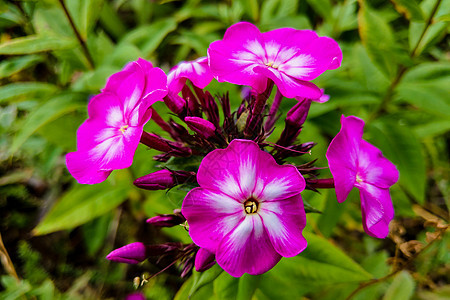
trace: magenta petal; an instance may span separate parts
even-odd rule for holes
[[[153,68],[148,70],[146,74],[146,78],[145,89],[142,96],[142,101],[146,104],[147,108],[157,101],[162,101],[167,94],[168,93],[167,88],[167,79],[166,75],[162,69],[158,68]]]
[[[168,82],[169,90],[173,93],[178,94],[183,87],[187,78],[197,87],[202,89],[206,87],[211,81],[213,77],[208,64],[208,57],[203,57],[194,61],[182,62],[173,68],[169,73],[168,78]]]
[[[113,251],[106,256],[107,259],[113,261],[122,263],[135,264],[139,263],[143,261],[147,258],[147,249],[144,244],[139,242],[135,242],[124,246]]]
[[[275,69],[266,67],[256,66],[252,69],[257,73],[263,75],[268,78],[272,79],[284,97],[288,98],[303,97],[303,98],[316,99],[321,97],[322,93],[320,89],[314,84],[310,82],[304,81],[297,79]]]
[[[87,152],[76,151],[78,152],[71,152],[66,155],[66,162],[67,168],[71,175],[76,179],[78,183],[83,184],[95,184],[103,182],[110,175],[111,171],[106,171],[100,170],[90,158],[91,158]]]
[[[290,198],[278,201],[266,202],[261,203],[260,214],[273,246],[280,255],[286,257],[291,257],[297,255],[305,249],[307,245],[306,239],[302,236],[302,232],[306,224],[306,216],[301,196],[299,194]]]
[[[389,233],[389,223],[394,217],[394,209],[388,189],[384,189],[376,187],[370,184],[366,184],[360,188],[361,203],[361,207],[363,222],[363,227],[368,235],[378,238],[386,238]]]
[[[395,165],[383,156],[381,151],[377,148],[366,141],[362,140],[360,146],[359,163],[360,175],[364,181],[380,188],[388,188],[397,182],[399,177],[399,173]]]
[[[245,216],[242,204],[226,195],[222,193],[204,189],[205,188],[194,188],[188,193],[183,202],[182,207],[182,214],[188,220],[189,228],[189,233],[195,244],[211,252],[215,253],[220,240],[236,227],[242,220]]]
[[[281,257],[275,250],[270,241],[261,219],[260,215],[254,214],[246,216],[244,220],[230,233],[225,236],[220,243],[217,249],[216,256],[216,261],[226,272],[235,277],[239,277],[246,273],[253,275],[259,275],[271,269],[277,264]]]

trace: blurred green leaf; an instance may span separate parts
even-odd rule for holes
[[[396,48],[394,36],[388,22],[376,11],[369,6],[365,1],[360,1],[360,9],[358,13],[359,32],[362,42],[373,62],[379,67],[381,71],[389,77],[393,78],[397,71],[397,62],[394,50]]]
[[[370,141],[382,150],[384,155],[396,165],[400,174],[399,182],[419,204],[424,204],[425,198],[425,186],[426,182],[425,163],[425,159],[423,155],[420,142],[409,127],[388,119],[382,119],[375,122],[369,127]]]
[[[127,197],[130,181],[124,173],[116,172],[114,174],[117,180],[110,178],[105,182],[95,185],[76,185],[63,195],[44,218],[33,231],[33,235],[42,235],[61,230],[72,229],[102,215],[116,207],[124,201]]]
[[[13,83],[0,87],[0,103],[11,102],[18,102],[26,100],[30,100],[30,98],[37,96],[40,98],[44,98],[54,93],[58,90],[58,87],[52,84],[40,82],[16,82],[18,83]]]
[[[427,20],[431,17],[431,21],[428,27],[426,27],[428,23],[424,22],[411,22],[409,29],[409,42],[410,50],[413,55],[419,55],[444,38],[445,34],[448,29],[448,20],[441,17],[448,15],[450,12],[450,0],[426,0],[421,3],[421,8]]]
[[[100,16],[100,12],[102,11],[102,7],[105,0],[82,0],[81,9],[82,10],[80,16],[79,24],[81,24],[80,29],[80,33],[82,37],[86,40],[90,32],[91,32]]]
[[[383,300],[395,300],[399,299],[406,300],[411,299],[414,293],[415,287],[415,283],[411,275],[406,271],[402,271],[395,276],[393,281],[384,295]]]
[[[171,32],[177,28],[177,22],[172,18],[164,18],[166,19],[159,20],[149,25],[141,26],[134,30],[129,32],[121,41],[123,43],[130,43],[135,45],[143,51],[144,56],[148,58],[155,50],[160,44],[165,37]]]
[[[414,130],[417,136],[422,139],[424,138],[437,136],[438,135],[444,134],[450,131],[450,122],[447,120],[440,120],[442,121],[438,121],[429,123],[415,127]]]
[[[279,298],[286,299],[298,299],[307,292],[319,289],[320,290],[326,287],[344,283],[357,283],[373,277],[348,256],[335,246],[325,239],[304,231],[304,235],[308,243],[307,248],[301,253],[295,257],[289,258],[283,258],[274,269],[263,275],[260,283],[259,288],[267,297],[275,299]],[[293,286],[290,280],[285,279],[294,277],[296,282],[302,282]]]
[[[411,104],[424,111],[426,111],[435,115],[450,118],[450,104],[448,94],[449,96],[450,90],[448,86],[442,86],[441,84],[433,82],[416,82],[414,83],[403,83],[398,86],[396,90],[396,101],[405,102]]]
[[[127,31],[126,27],[122,20],[109,2],[105,1],[103,4],[100,15],[100,22],[107,32],[117,39],[121,38]]]
[[[194,272],[193,275],[194,281],[187,295],[189,297],[183,298],[178,298],[181,299],[187,299],[194,295],[198,290],[207,285],[213,282],[223,271],[222,267],[221,269],[216,263],[214,266],[207,270],[203,272]]]
[[[333,22],[332,9],[332,5],[330,0],[307,0],[308,4],[314,9],[314,11],[327,21],[331,23]]]
[[[9,155],[13,155],[30,136],[45,124],[69,112],[85,107],[86,104],[78,100],[84,99],[84,95],[72,93],[64,93],[54,97],[42,105],[34,111],[30,112],[28,116],[24,121],[21,127],[14,137],[9,151]]]
[[[239,278],[233,277],[225,272],[223,272],[218,278],[214,280],[214,293],[217,297],[217,299],[224,300],[250,300],[253,296],[257,288],[258,288],[261,276],[256,276],[245,274]]]
[[[29,54],[41,52],[67,49],[74,48],[77,44],[75,39],[68,38],[64,37],[46,36],[33,35],[29,36],[16,38],[1,44],[0,47],[0,54],[5,55],[12,55]]]
[[[419,5],[416,1],[417,0],[392,0],[396,10],[410,20],[421,21],[425,20],[424,19],[423,13]]]
[[[12,75],[30,67],[44,60],[44,57],[40,55],[26,55],[28,56],[23,56],[11,58],[4,61],[0,63],[0,79],[8,77]]]

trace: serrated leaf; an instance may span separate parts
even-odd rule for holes
[[[39,82],[16,82],[18,83],[13,83],[0,87],[0,104],[8,101],[11,102],[17,102],[26,100],[30,100],[30,98],[37,96],[40,98],[44,98],[54,93],[58,90],[58,87],[52,84],[45,83]]]
[[[56,96],[40,106],[39,108],[34,111],[30,112],[19,130],[14,137],[9,151],[9,155],[13,155],[31,135],[44,125],[54,120],[67,113],[78,109],[85,106],[86,104],[79,100],[85,97],[83,94],[66,93]]]
[[[414,280],[410,274],[406,271],[402,271],[395,276],[393,281],[387,290],[382,300],[396,300],[398,299],[407,300],[411,298],[414,292],[415,284]]]
[[[425,20],[424,19],[423,13],[418,3],[414,0],[391,0],[394,4],[396,10],[410,20],[421,21]]]
[[[43,56],[39,55],[27,55],[29,56],[24,56],[11,58],[3,61],[0,65],[0,79],[8,77],[23,70],[32,66],[44,60]]]
[[[390,78],[394,77],[397,71],[397,62],[394,50],[396,48],[394,36],[390,27],[386,20],[367,4],[366,1],[360,1],[360,9],[358,13],[358,26],[359,32],[362,42],[366,49],[368,54],[374,63],[380,70]]]
[[[121,176],[126,177],[123,173],[115,172],[116,180],[111,178],[101,184],[93,185],[76,185],[63,195],[44,218],[33,231],[33,235],[42,235],[61,230],[72,229],[102,215],[116,207],[126,199],[129,187],[127,185],[129,178],[117,178]]]
[[[30,54],[42,52],[49,51],[61,50],[74,48],[77,44],[75,39],[65,37],[45,36],[33,35],[24,37],[16,38],[1,44],[0,47],[0,55],[13,55]]]
[[[368,129],[371,137],[369,141],[382,150],[384,156],[391,160],[397,167],[400,174],[399,183],[419,204],[424,204],[425,198],[425,185],[426,181],[425,164],[425,159],[423,155],[420,142],[417,138],[412,130],[407,126],[389,119],[382,119],[373,123]]]

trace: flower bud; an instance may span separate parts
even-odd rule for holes
[[[195,257],[195,267],[196,271],[201,272],[208,270],[210,268],[216,263],[215,258],[215,254],[210,252],[204,248],[200,248],[197,253]]]
[[[188,127],[204,138],[207,139],[214,136],[216,128],[213,123],[198,117],[186,117],[184,120]]]
[[[186,103],[186,102],[183,98],[176,94],[170,93],[165,97],[164,98],[164,102],[169,109],[173,112],[178,115],[180,115],[184,114]]]
[[[286,119],[286,124],[298,129],[303,125],[307,117],[311,104],[312,100],[308,99],[304,99],[300,101],[292,108],[292,109],[288,111]]]
[[[139,263],[143,261],[148,257],[147,252],[147,248],[144,244],[139,242],[135,242],[124,246],[113,251],[106,256],[107,259],[113,261],[122,263],[135,264]]]
[[[184,223],[186,220],[180,213],[176,214],[164,214],[153,217],[148,219],[146,222],[154,226],[163,227],[171,227]]]
[[[172,187],[176,184],[173,176],[171,171],[164,169],[146,175],[136,179],[133,183],[137,187],[148,190],[164,190]]]

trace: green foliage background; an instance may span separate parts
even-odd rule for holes
[[[150,299],[332,299],[450,299],[448,239],[447,229],[449,200],[450,76],[448,25],[450,14],[450,0],[267,0],[204,1],[94,0],[47,0],[0,1],[0,231],[5,247],[0,247],[3,266],[0,288],[0,299],[79,299],[122,298],[134,291],[133,278],[154,274],[167,265],[167,261],[151,261],[135,266],[112,263],[103,258],[113,249],[131,242],[161,243],[167,241],[191,241],[183,228],[157,230],[145,224],[145,219],[180,207],[185,191],[175,189],[168,192],[144,192],[132,186],[133,179],[155,170],[152,156],[157,152],[139,147],[132,168],[114,172],[106,182],[93,186],[80,186],[69,175],[64,164],[64,153],[76,150],[76,130],[86,117],[86,105],[90,96],[99,92],[109,75],[120,70],[126,63],[142,57],[167,71],[178,62],[206,55],[209,43],[222,37],[227,27],[241,20],[253,22],[263,31],[284,27],[315,30],[338,41],[344,53],[343,67],[325,73],[314,82],[332,96],[328,103],[313,105],[301,136],[301,140],[318,142],[310,157],[326,167],[325,152],[330,140],[339,131],[341,114],[359,116],[367,121],[365,138],[378,147],[396,164],[401,174],[399,183],[391,188],[396,214],[388,239],[378,240],[367,236],[362,230],[358,196],[355,192],[344,204],[338,205],[332,190],[318,194],[305,191],[303,198],[322,214],[308,214],[307,249],[297,257],[285,259],[272,270],[261,276],[244,276],[239,279],[232,278],[216,267],[185,279],[179,278],[180,270],[174,267],[138,288]],[[218,94],[229,89],[235,107],[239,102],[239,90],[232,85],[212,83],[208,89]],[[285,113],[294,103],[286,99],[281,108]],[[145,130],[158,132],[158,128],[151,122]],[[164,115],[167,111],[160,102],[155,107]]]

